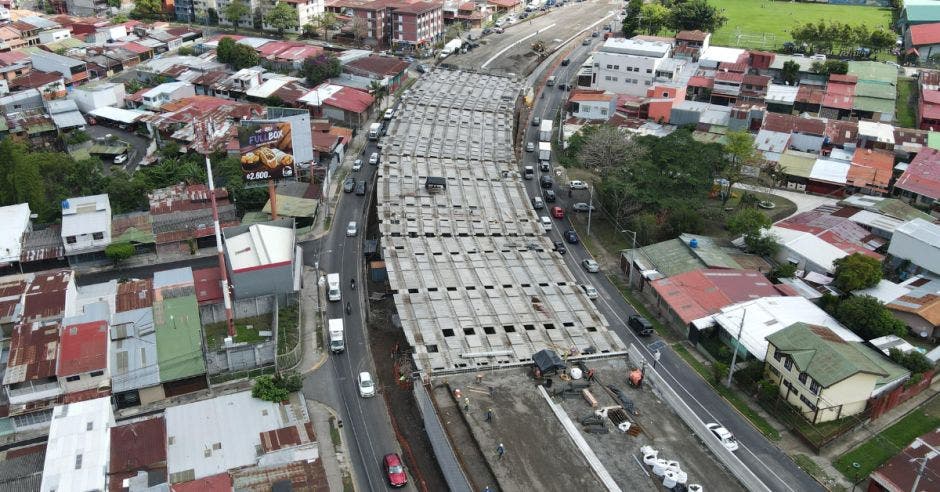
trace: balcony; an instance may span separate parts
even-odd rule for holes
[[[8,397],[11,405],[24,404],[33,401],[55,398],[63,393],[57,381],[49,382],[26,382],[17,384],[15,388],[8,387],[7,390]]]

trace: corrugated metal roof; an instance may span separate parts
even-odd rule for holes
[[[680,318],[686,324],[703,317],[718,312],[721,308],[733,303],[769,296],[778,296],[782,293],[759,271],[730,269],[702,269],[688,272],[667,278],[653,281],[652,286],[659,295]]]
[[[60,258],[64,258],[64,247],[61,235],[61,225],[54,224],[44,229],[34,230],[25,233],[23,239],[23,247],[20,259],[21,262],[26,263]]]
[[[115,313],[111,319],[111,348],[110,352],[112,385],[112,389],[114,393],[155,386],[160,383],[156,337],[152,309],[149,307]]]
[[[161,416],[117,426],[110,428],[110,450],[109,473],[128,472],[163,467],[167,458],[166,447],[166,428],[165,419]]]

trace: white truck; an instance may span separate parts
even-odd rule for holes
[[[538,145],[538,159],[541,161],[551,161],[551,143],[546,141],[541,141]]]
[[[542,142],[550,142],[552,137],[552,131],[553,127],[551,119],[543,119],[540,124],[539,139]]]
[[[341,301],[341,296],[340,279],[338,273],[332,273],[327,275],[328,293],[328,297],[329,301]]]
[[[372,123],[369,128],[368,137],[369,140],[376,140],[380,137],[381,131],[381,123]]]
[[[337,319],[328,319],[329,348],[331,352],[335,354],[345,352],[344,329],[343,319],[337,318]]]

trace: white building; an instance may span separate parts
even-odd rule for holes
[[[940,226],[919,218],[910,221],[895,229],[888,251],[891,256],[897,259],[906,260],[919,267],[932,273],[940,275]]]
[[[84,492],[94,490],[107,490],[107,474],[110,455],[110,427],[114,425],[114,416],[109,396],[55,407],[50,428],[40,490],[44,492]]]
[[[18,262],[20,261],[21,248],[23,235],[31,229],[31,224],[30,217],[31,213],[28,202],[4,207],[0,207],[0,242],[0,264]]]
[[[582,90],[574,90],[569,100],[571,115],[577,118],[606,121],[615,113],[617,97],[616,94],[607,92]]]
[[[40,44],[45,44],[63,40],[71,38],[71,32],[67,29],[53,29],[49,30],[41,31],[38,33]]]
[[[109,198],[107,194],[70,198],[62,202],[62,224],[61,235],[63,240],[65,252],[67,256],[97,251],[101,251],[111,243],[111,226],[112,216]]]
[[[125,86],[121,83],[96,83],[94,84],[88,84],[77,87],[69,93],[68,98],[75,101],[80,111],[87,113],[95,109],[108,106],[113,107],[123,107],[126,95]]]
[[[618,38],[608,38],[594,57],[594,67],[591,87],[619,94],[627,94],[637,96],[644,96],[654,80],[659,77],[669,80],[674,79],[676,68],[669,58],[672,48],[671,44],[655,41],[647,41]]]
[[[213,0],[206,2],[197,2],[197,4],[205,3],[207,5],[213,4],[207,8],[215,8],[218,13],[219,19],[219,23],[223,25],[235,25],[226,16],[226,10],[232,0]],[[239,26],[244,27],[246,26],[251,27],[253,23],[253,16],[256,10],[262,8],[262,2],[259,0],[242,0],[243,4],[248,7],[247,14],[243,15],[239,20]]]
[[[142,105],[148,109],[157,109],[166,103],[195,95],[195,90],[194,85],[187,82],[171,82],[161,84],[145,92],[142,96]]]
[[[834,271],[834,261],[848,255],[846,252],[829,243],[812,233],[776,226],[772,226],[770,232],[781,246],[776,258],[777,262],[793,264],[799,270],[829,275]]]

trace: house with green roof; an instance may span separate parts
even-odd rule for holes
[[[818,155],[810,153],[787,149],[781,154],[778,162],[781,172],[785,177],[786,187],[792,190],[805,191],[810,176]]]
[[[940,3],[935,0],[904,0],[903,7],[899,16],[898,23],[901,28],[902,33],[907,31],[910,26],[929,23],[940,22]]]
[[[902,384],[911,374],[862,342],[847,341],[826,327],[797,322],[766,337],[768,347],[765,358],[765,368],[770,378],[779,384],[780,395],[788,402],[797,407],[805,418],[814,424],[835,420],[863,412],[871,399]]]
[[[871,61],[849,61],[848,66],[848,74],[856,76],[857,80],[853,102],[853,112],[860,118],[886,123],[892,123],[896,108],[897,86],[898,71],[894,65]]]
[[[621,255],[621,269],[634,280],[634,285],[643,291],[649,282],[662,278],[666,278],[694,270],[709,268],[739,269],[743,267],[730,255],[736,250],[729,244],[725,245],[709,237],[690,234],[682,234],[678,238],[631,250],[622,250]]]

